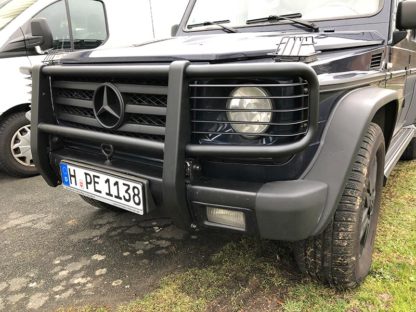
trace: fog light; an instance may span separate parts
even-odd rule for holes
[[[207,207],[207,218],[209,222],[215,223],[221,225],[227,226],[235,229],[245,231],[246,229],[245,215],[243,212],[224,209],[212,207]]]

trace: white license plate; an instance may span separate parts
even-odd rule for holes
[[[138,182],[94,170],[87,169],[63,162],[60,165],[62,179],[62,183],[65,188],[80,194],[94,199],[123,209],[140,215],[144,215],[144,198],[143,193],[144,187],[143,183]]]

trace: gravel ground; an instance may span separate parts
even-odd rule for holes
[[[0,311],[54,311],[61,307],[72,307],[88,305],[96,305],[114,307],[145,295],[157,287],[161,278],[168,274],[203,265],[209,256],[235,237],[222,233],[186,233],[172,226],[169,219],[149,219],[129,213],[98,210],[87,205],[75,194],[66,191],[61,188],[49,188],[40,177],[22,180],[12,179],[0,173]]]

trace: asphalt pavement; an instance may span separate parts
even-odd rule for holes
[[[88,305],[115,307],[145,295],[157,287],[161,278],[168,274],[203,265],[215,251],[231,240],[238,238],[222,233],[186,233],[174,227],[168,219],[151,219],[129,213],[95,209],[82,201],[79,196],[60,188],[49,188],[40,177],[20,180],[8,177],[0,172],[0,311],[55,311],[60,308],[77,307]]]

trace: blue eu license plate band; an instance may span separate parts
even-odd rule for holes
[[[70,187],[70,179],[69,175],[68,166],[66,163],[61,163],[60,166],[61,175],[62,179],[62,184],[67,187]]]

